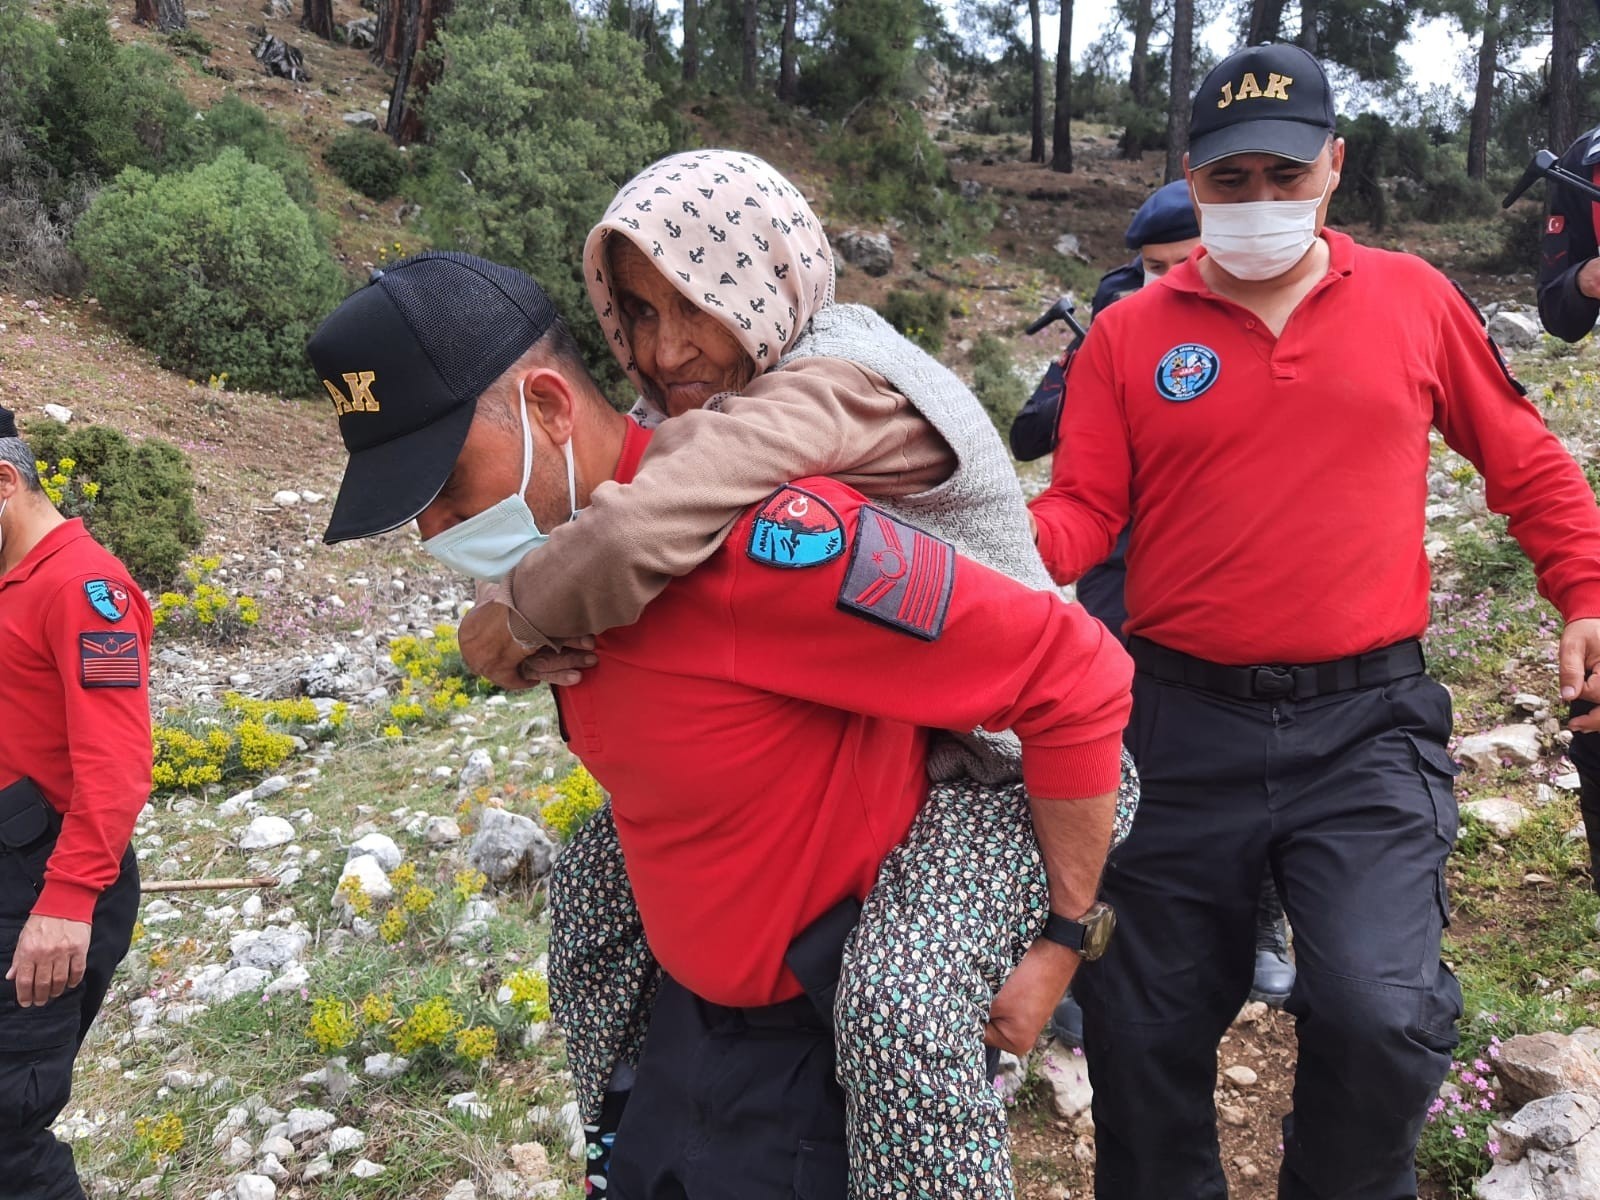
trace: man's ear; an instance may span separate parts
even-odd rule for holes
[[[538,367],[527,370],[520,378],[531,424],[542,429],[555,445],[559,446],[571,440],[575,419],[576,395],[573,386],[560,372],[546,367]]]
[[[9,499],[24,489],[24,484],[20,473],[15,466],[8,462],[0,461],[0,498]]]

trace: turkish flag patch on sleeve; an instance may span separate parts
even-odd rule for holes
[[[84,688],[137,687],[142,683],[143,669],[137,636],[132,633],[95,631],[79,633],[80,683]]]
[[[864,505],[859,512],[859,521],[846,576],[838,598],[838,608],[930,642],[942,634],[953,590],[956,554],[951,544],[900,520],[873,505]]]
[[[1548,217],[1545,231],[1547,235],[1560,235],[1564,230],[1565,220],[1564,215],[1558,214],[1553,214]]]

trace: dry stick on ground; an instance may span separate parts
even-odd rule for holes
[[[165,881],[156,881],[143,884],[141,890],[143,894],[211,890],[252,889],[268,889],[278,887],[278,878],[267,876],[253,877]]]
[[[1016,290],[1015,285],[965,283],[941,274],[931,269],[924,267],[919,269],[930,278],[938,282],[944,283],[950,286],[974,290],[1002,292],[1012,292]]]

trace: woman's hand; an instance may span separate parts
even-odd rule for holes
[[[524,688],[546,683],[555,686],[569,686],[577,684],[582,679],[582,670],[597,665],[598,657],[591,652],[595,643],[593,637],[586,637],[558,648],[545,648],[523,659],[520,668]]]

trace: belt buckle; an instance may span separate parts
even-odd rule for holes
[[[1256,696],[1271,699],[1281,699],[1291,694],[1295,686],[1295,680],[1289,669],[1281,666],[1258,666],[1251,669],[1251,690]]]

